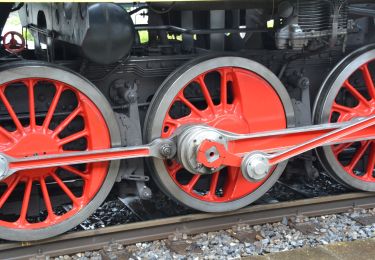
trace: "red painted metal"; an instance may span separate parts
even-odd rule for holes
[[[277,94],[267,81],[256,74],[250,71],[238,68],[227,67],[223,67],[215,70],[220,76],[220,84],[219,88],[220,102],[214,102],[205,79],[212,70],[202,74],[195,78],[177,94],[174,100],[170,105],[170,110],[165,116],[163,120],[163,129],[162,138],[169,138],[177,128],[184,125],[193,124],[205,124],[220,129],[237,133],[253,133],[271,130],[286,128],[286,120],[283,106]],[[244,179],[240,170],[238,167],[227,167],[211,175],[209,182],[209,188],[203,191],[200,188],[200,179],[203,184],[205,176],[191,174],[191,179],[186,183],[179,182],[179,175],[184,174],[181,164],[175,160],[168,160],[165,164],[170,176],[180,188],[191,196],[204,201],[213,202],[227,202],[239,199],[255,191],[263,182],[251,183]],[[201,109],[185,96],[184,91],[192,82],[197,83],[207,106],[203,109]],[[190,111],[190,114],[175,118],[171,116],[171,112],[173,105],[178,102],[182,102]],[[218,188],[222,189],[222,195],[218,196],[216,192]],[[222,182],[218,181],[225,176]],[[231,90],[228,89],[231,84]]]
[[[61,82],[39,78],[26,78],[4,84],[0,86],[0,100],[5,107],[15,127],[13,132],[0,126],[0,152],[15,157],[25,157],[37,154],[63,154],[67,152],[64,147],[65,144],[84,138],[87,142],[87,151],[110,148],[110,136],[105,121],[100,112],[93,102],[80,92],[74,88]],[[18,229],[31,229],[48,227],[66,220],[78,212],[87,205],[100,188],[107,175],[108,162],[94,162],[86,165],[84,170],[68,165],[59,167],[49,167],[41,169],[23,170],[17,172],[0,182],[3,191],[0,195],[0,209],[5,207],[11,202],[9,198],[19,192],[23,192],[18,219],[12,220],[0,219],[0,226]],[[34,92],[35,86],[41,82],[49,82],[45,87],[55,88],[55,93],[43,123],[37,123]],[[27,87],[28,99],[16,101],[28,103],[29,109],[28,123],[20,120],[12,105],[8,99],[5,90],[11,85]],[[72,91],[76,97],[78,103],[71,113],[53,129],[51,125],[58,102],[65,91]],[[31,197],[31,191],[39,185],[46,214],[45,220],[29,223],[27,215]],[[72,205],[71,209],[65,213],[56,213],[48,182],[54,182],[71,201]],[[60,138],[59,134],[79,115],[84,121],[84,128],[76,133]],[[81,179],[83,183],[81,195],[76,195],[62,179],[67,176]],[[62,168],[64,172],[64,176],[59,172]]]
[[[351,176],[359,180],[366,182],[375,182],[375,178],[373,174],[375,166],[375,144],[373,140],[369,140],[365,141],[362,141],[356,144],[352,142],[342,144],[334,146],[331,146],[333,153],[346,172]],[[354,107],[345,104],[334,102],[331,108],[331,121],[335,112],[339,115],[337,121],[342,122],[350,120],[355,117],[360,117],[374,115],[375,113],[375,89],[373,79],[367,62],[357,69],[358,74],[363,76],[365,89],[360,92],[355,84],[350,82],[349,77],[342,86],[342,88],[349,92],[352,97],[354,97],[358,104]],[[344,151],[351,147],[355,148],[355,152],[350,161],[346,164],[340,157]],[[355,169],[360,162],[365,164],[365,169],[363,174],[356,174]],[[367,95],[365,97],[366,91]]]
[[[22,34],[19,33],[14,31],[10,31],[10,32],[5,33],[3,37],[2,36],[4,49],[11,53],[17,53],[21,52],[25,49],[26,45],[26,42]]]
[[[210,168],[227,167],[210,175],[209,188],[205,191],[197,191],[202,175],[193,173],[187,183],[180,183],[178,176],[183,167],[177,160],[166,160],[165,164],[170,176],[181,189],[190,195],[205,201],[220,202],[236,200],[251,193],[263,183],[267,178],[260,182],[252,183],[245,180],[240,171],[242,157],[246,152],[261,151],[271,154],[277,152],[269,161],[273,165],[318,146],[334,142],[345,142],[375,136],[375,118],[370,118],[346,127],[343,132],[333,128],[295,132],[285,132],[278,135],[259,134],[260,132],[283,129],[286,125],[284,110],[281,101],[271,86],[259,76],[247,70],[229,67],[225,67],[214,70],[220,74],[219,102],[212,97],[205,79],[212,71],[199,75],[183,88],[176,96],[170,106],[168,113],[163,120],[163,132],[160,138],[168,138],[181,126],[191,124],[203,124],[235,133],[258,133],[251,138],[229,141],[227,149],[222,144],[206,139],[199,147],[197,161]],[[40,79],[26,79],[21,81],[28,88],[30,113],[28,126],[22,125],[5,94],[6,85],[0,87],[0,98],[7,110],[16,128],[13,132],[0,127],[1,152],[18,158],[32,155],[36,153],[58,154],[65,153],[66,157],[14,162],[10,163],[9,167],[20,171],[3,181],[8,187],[0,198],[0,209],[20,182],[26,183],[19,220],[12,224],[20,228],[31,227],[39,227],[52,222],[60,221],[81,208],[87,203],[97,190],[104,178],[99,179],[69,166],[51,166],[57,163],[66,164],[80,162],[88,162],[93,159],[102,160],[109,160],[127,156],[150,156],[150,148],[141,148],[128,151],[106,151],[95,153],[71,154],[62,149],[63,145],[83,137],[88,139],[88,150],[98,151],[109,146],[108,131],[100,114],[93,103],[75,89],[56,81],[52,82],[57,90],[43,123],[38,125],[35,118],[34,86]],[[362,66],[362,70],[371,100],[366,99],[347,79],[343,85],[358,101],[358,105],[354,108],[335,103],[331,111],[340,113],[339,122],[350,120],[356,117],[374,115],[375,95],[367,66]],[[375,164],[375,150],[372,141],[361,141],[360,147],[349,165],[343,166],[348,172],[368,181],[373,181],[372,170]],[[26,215],[32,187],[34,181],[39,182],[48,214],[47,220],[41,223],[26,224]],[[62,216],[54,216],[53,210],[45,179],[50,176],[73,202],[73,209]],[[49,127],[62,92],[68,89],[73,90],[80,103],[53,131]],[[64,183],[56,172],[57,168],[64,169],[92,184],[84,186],[83,197],[77,198]],[[59,138],[59,133],[65,129],[76,116],[83,116],[86,124],[84,129],[67,137]],[[206,107],[202,107],[185,96],[185,89],[192,84],[198,84]],[[364,176],[357,176],[353,172],[355,166],[370,147],[367,172]],[[177,117],[170,112],[176,103],[182,104],[190,111]],[[206,159],[206,151],[213,147],[219,152],[219,158],[211,162]],[[352,144],[333,145],[333,151],[337,156]],[[107,163],[90,163],[99,167],[91,167],[92,172],[104,174],[103,167]],[[45,168],[37,170],[26,170],[33,166]],[[222,185],[220,196],[217,192],[218,185]],[[224,182],[219,181],[226,171]],[[9,225],[8,221],[0,224]]]
[[[240,140],[230,141],[228,146],[232,148],[227,149],[221,144],[214,141],[208,140],[203,141],[198,150],[197,161],[208,167],[218,167],[225,165],[237,167],[241,167],[242,158],[243,154],[254,151],[267,152],[271,155],[272,152],[277,152],[269,160],[270,165],[275,165],[294,156],[328,143],[337,142],[342,142],[375,136],[375,118],[370,118],[364,121],[358,122],[346,127],[344,131],[339,131],[340,129],[319,130],[306,132],[294,133],[288,133],[271,136],[264,135],[264,136],[249,138]],[[215,147],[219,154],[219,158],[213,162],[209,162],[206,156],[206,151]],[[363,141],[365,144],[361,150],[362,156],[371,141]],[[348,144],[343,144],[343,147],[347,147]],[[359,157],[356,162],[358,162]]]
[[[263,136],[234,141],[230,141],[228,151],[220,144],[206,140],[200,147],[197,160],[207,167],[218,167],[221,165],[228,165],[240,167],[242,154],[253,151],[262,151],[271,154],[275,152],[280,152],[270,158],[270,163],[275,164],[296,155],[319,146],[332,142],[343,142],[342,144],[332,145],[332,150],[338,161],[346,172],[350,175],[360,180],[368,182],[375,182],[375,178],[373,175],[375,164],[375,144],[373,140],[366,140],[358,142],[352,140],[370,139],[375,137],[375,121],[373,117],[363,122],[349,127],[344,131],[336,132],[331,129],[277,135],[269,136]],[[359,90],[358,86],[355,86],[351,83],[349,78],[343,82],[342,89],[346,90],[355,101],[354,106],[352,100],[350,104],[343,104],[342,102],[334,101],[331,111],[331,122],[344,122],[361,117],[370,117],[375,115],[375,89],[370,70],[367,63],[358,68],[359,75],[362,75],[365,85],[365,89]],[[219,159],[214,162],[208,162],[204,152],[213,146],[221,153]],[[344,159],[340,159],[341,154],[350,147],[356,150],[350,161],[347,164]],[[359,173],[356,167],[360,162],[366,164],[364,174]],[[333,119],[334,113],[338,114],[338,119]],[[280,151],[290,149],[284,153]],[[324,138],[315,139],[322,136]]]

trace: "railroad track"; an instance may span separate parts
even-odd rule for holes
[[[108,227],[96,230],[82,231],[67,234],[54,238],[41,241],[16,243],[11,242],[0,244],[0,259],[25,259],[29,258],[44,259],[48,256],[50,257],[92,250],[98,250],[111,243],[129,244],[167,238],[169,236],[180,232],[189,234],[193,234],[224,229],[240,224],[248,224],[253,225],[279,221],[284,217],[289,217],[297,215],[314,216],[344,212],[354,208],[368,208],[375,207],[375,193],[351,193],[346,194],[315,198],[298,200],[271,204],[251,206],[237,211],[221,214],[211,214],[203,213],[133,223]]]

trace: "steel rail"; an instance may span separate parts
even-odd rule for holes
[[[87,251],[100,249],[111,243],[131,244],[160,239],[164,239],[179,232],[190,234],[213,231],[228,228],[240,224],[247,224],[254,225],[280,221],[284,217],[289,217],[297,215],[314,216],[344,212],[354,208],[370,208],[375,207],[375,193],[351,193],[346,194],[284,202],[272,204],[250,206],[237,211],[219,214],[207,213],[202,213],[127,224],[108,227],[96,230],[82,231],[62,235],[58,237],[40,241],[16,243],[11,242],[9,243],[0,244],[0,259],[44,259],[48,256],[50,257]]]

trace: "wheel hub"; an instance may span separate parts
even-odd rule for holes
[[[223,166],[216,168],[208,168],[197,162],[197,153],[201,144],[204,140],[208,140],[219,143],[227,147],[227,143],[224,137],[219,132],[214,129],[202,126],[192,126],[184,129],[182,133],[178,137],[178,150],[177,154],[180,162],[181,162],[185,169],[194,174],[210,174],[223,168]],[[204,152],[208,162],[213,162],[219,159],[220,155],[218,150],[214,147]]]
[[[23,156],[24,157],[32,156],[44,154],[53,154],[59,152],[59,143],[57,138],[52,135],[53,132],[48,130],[45,133],[40,127],[36,127],[36,129],[34,130],[25,131],[25,134],[18,138],[14,145],[10,147],[7,153],[11,155],[15,155],[19,157]]]
[[[7,150],[7,154],[18,157],[28,157],[41,155],[52,154],[56,154],[61,152],[61,149],[59,147],[59,139],[53,136],[53,132],[49,130],[44,130],[40,127],[36,126],[35,129],[25,129],[24,135],[20,135],[14,134],[16,141],[14,145],[11,144]],[[20,177],[37,178],[46,175],[55,169],[57,167],[49,167],[47,168],[42,168],[37,171],[33,170],[24,170],[19,172]]]

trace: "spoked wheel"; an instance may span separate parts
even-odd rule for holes
[[[370,116],[375,114],[375,89],[374,85],[375,65],[375,45],[370,45],[362,48],[351,54],[335,67],[325,81],[317,99],[314,111],[314,115],[315,123],[342,122],[358,117]],[[353,142],[324,147],[317,149],[318,156],[323,166],[331,176],[343,184],[349,187],[366,191],[375,191],[375,177],[374,173],[375,161],[375,144],[374,140],[365,140],[367,141]]]
[[[78,75],[64,69],[43,63],[17,63],[1,68],[0,74],[0,152],[16,157],[24,157],[48,154],[57,154],[69,151],[78,151],[109,148],[113,146],[119,145],[119,131],[112,111],[106,100],[96,88]],[[62,233],[76,226],[90,215],[103,201],[114,183],[119,167],[118,162],[98,162],[94,163],[19,171],[0,182],[0,237],[9,240],[33,240],[42,239]]]
[[[181,126],[196,124],[202,124],[237,133],[251,133],[269,130],[280,129],[290,126],[294,115],[289,97],[280,81],[264,66],[248,59],[236,57],[203,57],[192,61],[181,67],[165,80],[153,100],[146,119],[145,133],[146,139],[150,141],[156,138],[168,138]],[[275,183],[285,167],[287,162],[277,165],[264,180],[259,182],[249,182],[243,177],[239,168],[227,167],[212,174],[193,174],[184,169],[178,160],[166,160],[152,159],[150,163],[154,177],[160,188],[173,198],[190,207],[203,211],[212,212],[227,211],[237,209],[247,205],[260,197]]]

